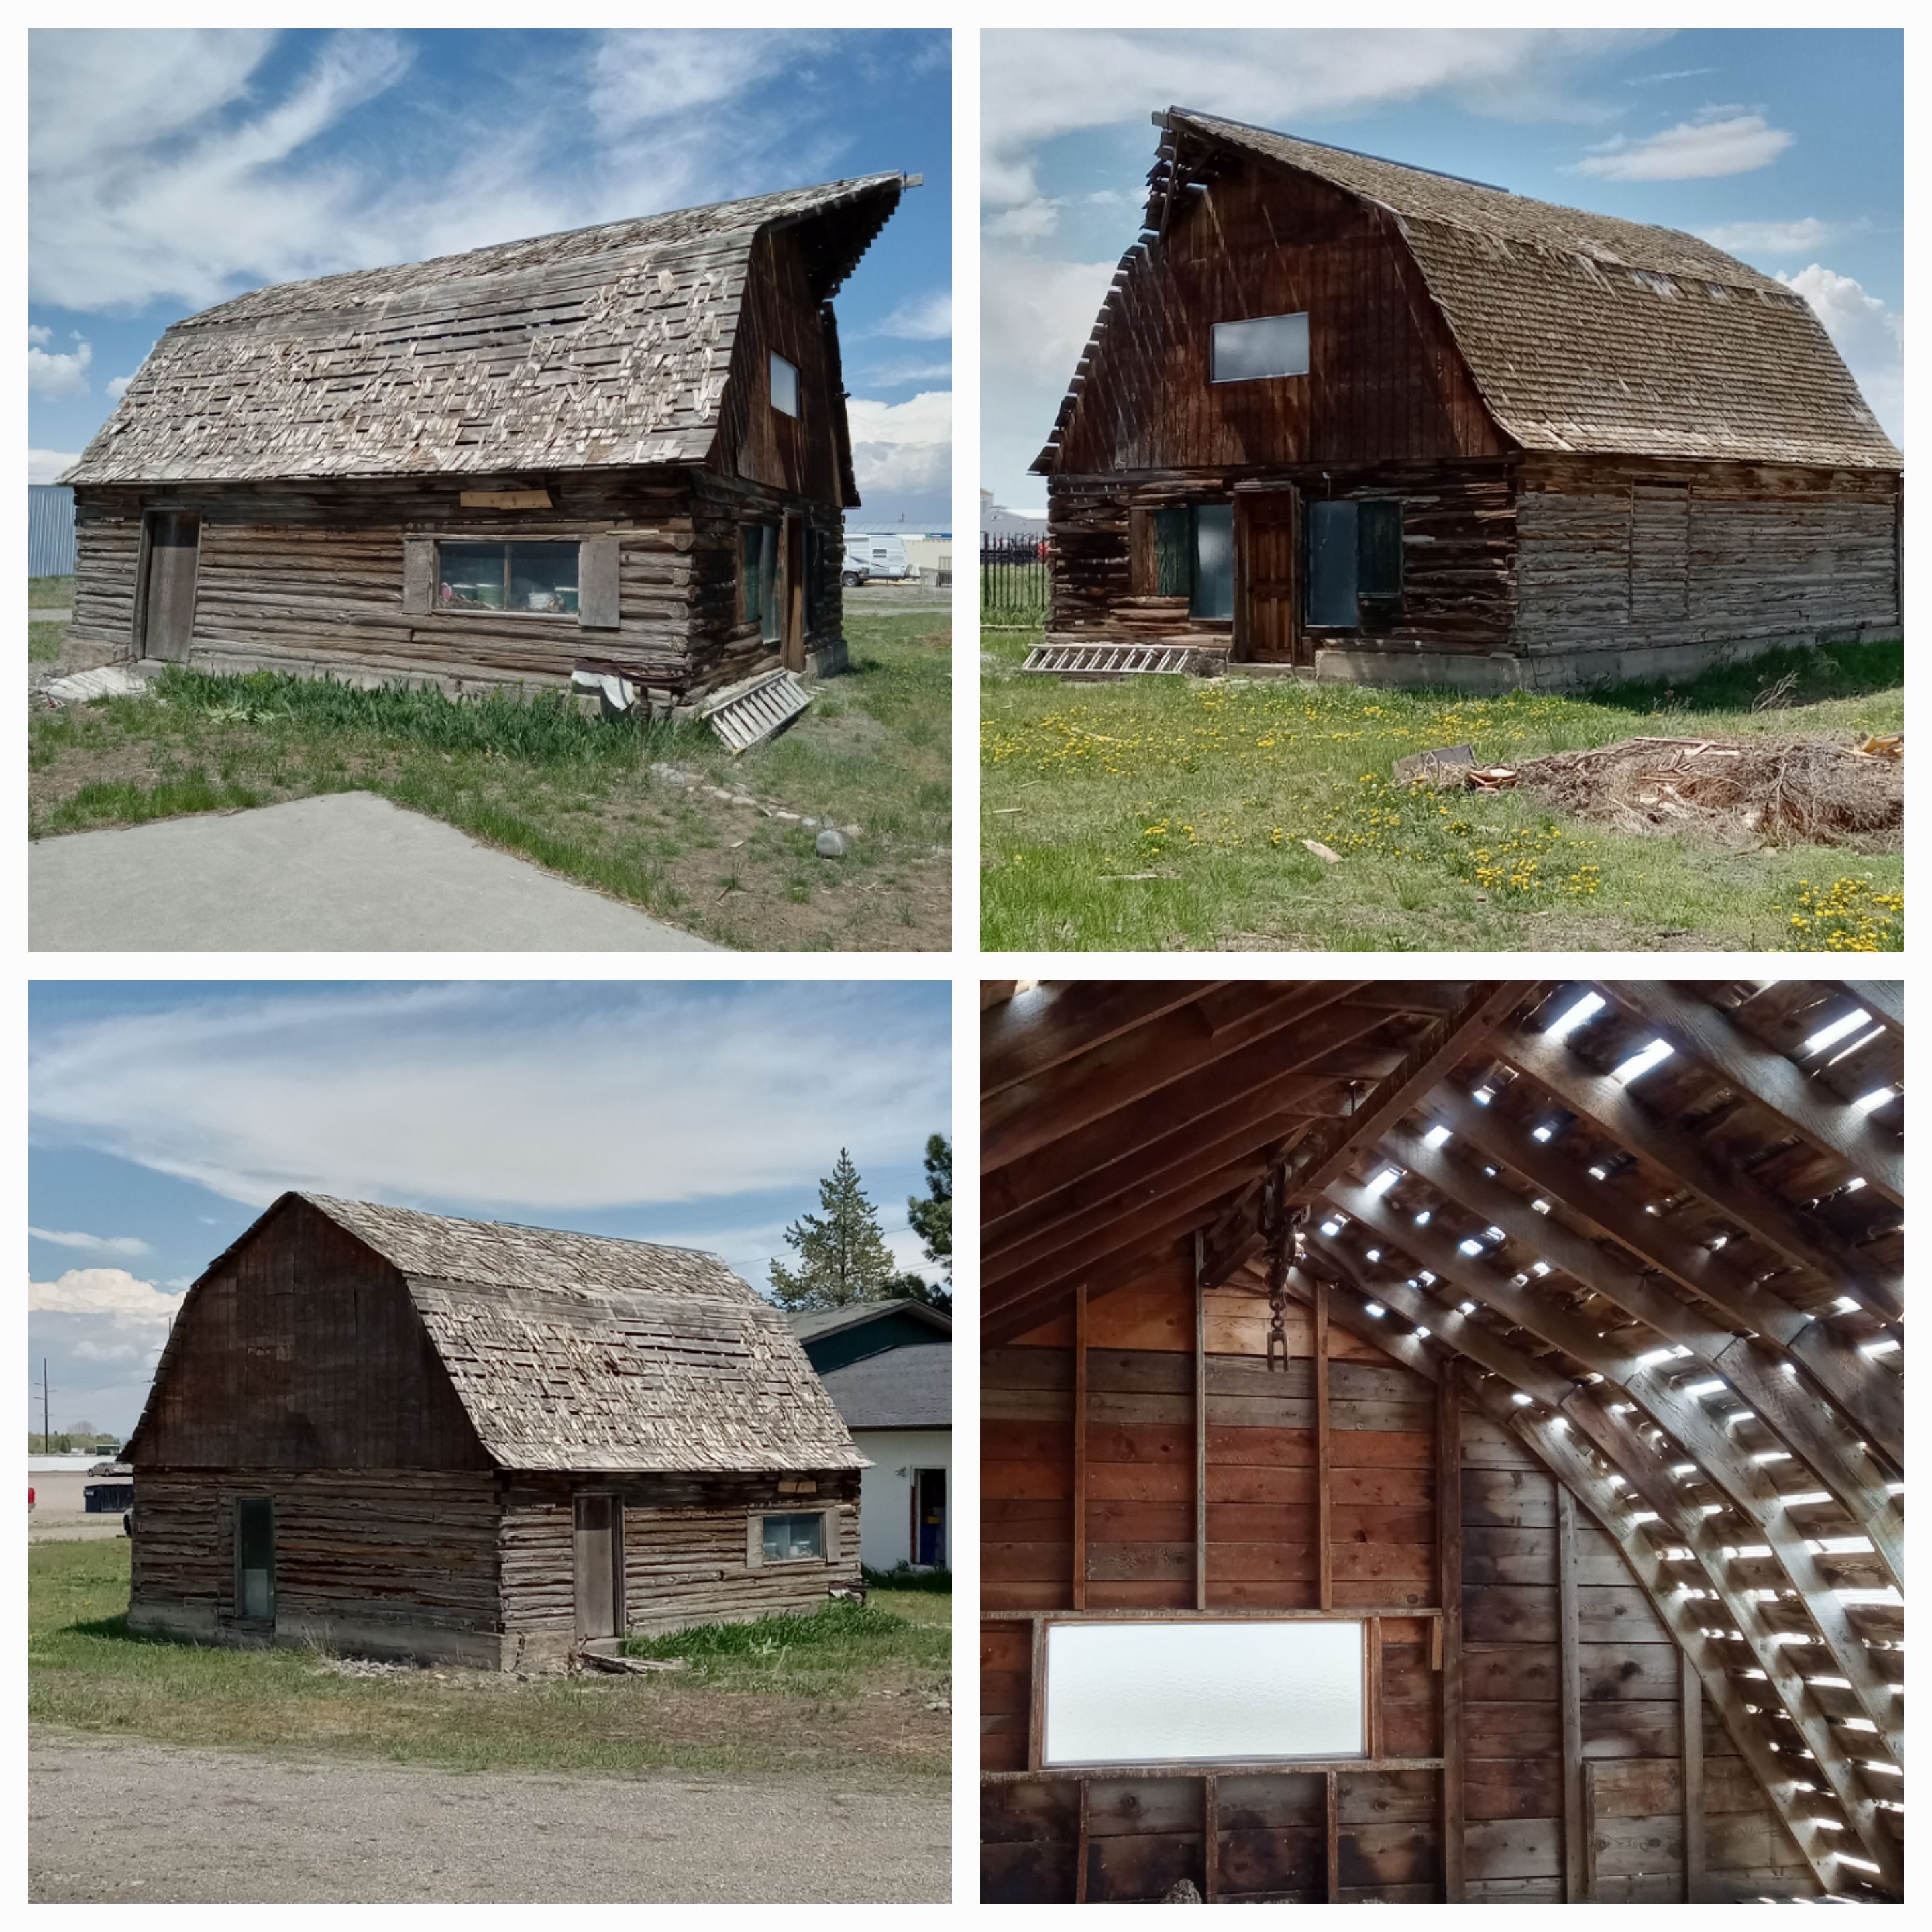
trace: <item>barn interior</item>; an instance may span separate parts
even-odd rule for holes
[[[1000,1902],[1886,1902],[1903,1899],[1902,994],[1897,984],[1834,980],[1470,982],[1417,980],[986,982],[982,987],[982,1896]]]

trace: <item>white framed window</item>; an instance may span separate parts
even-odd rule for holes
[[[1306,312],[1215,324],[1212,330],[1210,382],[1216,384],[1307,375],[1310,368],[1310,317]]]
[[[795,365],[775,352],[770,356],[771,402],[775,410],[795,418],[800,415],[798,371]]]
[[[754,1568],[826,1561],[832,1552],[832,1539],[826,1511],[823,1508],[799,1512],[759,1512],[752,1516],[747,1555]]]
[[[1366,1755],[1365,1625],[1360,1620],[1216,1620],[1049,1622],[1046,1633],[1043,1763],[1048,1765],[1117,1765],[1172,1762],[1235,1763],[1345,1758]]]

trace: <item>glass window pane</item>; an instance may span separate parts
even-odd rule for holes
[[[508,544],[510,608],[516,610],[550,613],[576,612],[578,595],[578,546],[574,543],[518,542]]]
[[[439,606],[456,608],[502,608],[505,596],[506,546],[502,543],[443,542],[438,544],[440,577],[438,598]]]
[[[1308,518],[1307,621],[1312,625],[1353,628],[1358,623],[1358,505],[1350,501],[1319,501],[1310,504]]]
[[[1309,369],[1309,316],[1304,313],[1215,324],[1212,333],[1212,382],[1218,383],[1307,374]]]
[[[1192,615],[1204,619],[1232,619],[1233,614],[1233,511],[1232,505],[1205,505],[1196,507],[1192,512],[1194,544]]]
[[[1363,501],[1358,506],[1358,590],[1361,596],[1390,596],[1400,595],[1402,589],[1402,505],[1398,500]]]
[[[763,1518],[763,1548],[766,1561],[798,1561],[818,1558],[823,1555],[823,1518],[820,1514],[772,1516]]]
[[[761,526],[762,637],[764,642],[774,643],[779,641],[782,619],[778,581],[778,530],[776,525],[767,524]]]
[[[272,1502],[265,1498],[242,1498],[236,1502],[237,1612],[244,1618],[266,1620],[274,1616],[274,1541]]]
[[[1364,1753],[1363,1624],[1357,1622],[1214,1622],[1049,1624],[1047,1630],[1044,1760],[1048,1764],[1117,1764],[1187,1761],[1214,1763],[1357,1756]]]
[[[1190,595],[1192,577],[1189,541],[1190,517],[1185,506],[1156,510],[1154,517],[1154,594],[1162,596],[1186,596]]]
[[[762,619],[763,602],[761,575],[763,549],[762,527],[757,525],[741,526],[741,551],[740,572],[742,586],[744,616],[747,621],[758,622]]]
[[[797,368],[786,359],[774,353],[770,356],[770,386],[772,407],[795,418],[799,413]]]

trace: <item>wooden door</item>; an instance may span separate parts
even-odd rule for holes
[[[147,518],[146,556],[139,654],[144,658],[185,661],[194,626],[199,539],[199,516],[189,513],[153,512]]]
[[[608,1496],[580,1496],[574,1499],[574,1591],[576,1633],[579,1640],[622,1634],[624,1626],[621,1538],[616,1499]]]
[[[805,549],[803,519],[796,514],[788,514],[784,519],[784,616],[781,662],[787,669],[802,672],[806,668],[804,614],[805,593]]]
[[[912,1559],[916,1564],[937,1568],[944,1567],[946,1559],[946,1471],[943,1469],[917,1469],[914,1473],[915,1528]]]
[[[1299,615],[1300,496],[1297,489],[1284,488],[1236,494],[1238,606],[1235,656],[1245,660],[1287,663],[1306,662]]]

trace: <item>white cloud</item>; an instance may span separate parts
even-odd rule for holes
[[[1733,176],[1768,166],[1792,144],[1795,136],[1769,124],[1761,116],[1714,108],[1660,133],[1634,141],[1622,136],[1593,148],[1574,171],[1612,180],[1654,182],[1705,178]]]
[[[52,332],[50,328],[43,326],[29,325],[27,332],[30,344],[44,347],[51,342]]]
[[[73,338],[77,346],[71,352],[50,352],[43,345],[51,339],[50,330],[35,326],[29,329],[28,386],[31,392],[52,398],[83,395],[88,392],[88,371],[93,359],[91,344],[76,334]]]
[[[102,1316],[142,1323],[166,1322],[178,1311],[182,1297],[164,1293],[153,1285],[118,1268],[86,1268],[68,1270],[53,1282],[29,1282],[28,1308],[33,1312]]]
[[[1059,224],[1059,203],[1043,196],[1036,196],[991,214],[982,222],[982,234],[989,239],[1024,241],[1041,239],[1057,232]]]
[[[1777,279],[1804,297],[1813,308],[1852,373],[1873,411],[1895,442],[1903,442],[1903,364],[1904,316],[1852,279],[1814,262],[1799,272],[1778,274]]]
[[[135,1257],[152,1252],[148,1244],[136,1238],[102,1236],[82,1232],[54,1231],[30,1226],[28,1231],[32,1238],[57,1246]]]
[[[1814,250],[1844,232],[1843,226],[1810,218],[1782,221],[1745,221],[1721,225],[1698,231],[1702,238],[1726,251],[1738,255],[1796,255]]]
[[[32,484],[52,484],[57,482],[61,475],[79,460],[79,452],[56,452],[30,448],[28,453],[28,483]]]
[[[1309,131],[1313,122],[1433,94],[1445,94],[1476,112],[1586,118],[1594,112],[1569,97],[1570,70],[1613,55],[1642,36],[1578,30],[1344,29],[1315,30],[1031,29],[985,32],[982,36],[982,197],[995,208],[1028,202],[1039,196],[1032,152],[1041,142],[1087,128],[1138,124],[1146,130],[1150,109],[1181,104],[1269,127]]]
[[[949,288],[904,302],[893,310],[877,328],[878,334],[908,339],[927,340],[948,338],[952,332],[951,292]]]
[[[69,1025],[46,1034],[32,1057],[36,1131],[201,1183],[235,1200],[259,1207],[291,1186],[404,1204],[434,1199],[516,1213],[700,1199],[816,1181],[831,1150],[847,1144],[860,1166],[902,1161],[950,1111],[946,1036],[862,986],[772,985],[712,990],[700,984],[558,986],[537,1000],[520,986],[471,983],[233,999]]]
[[[134,378],[133,373],[111,379],[106,386],[106,393],[110,399],[118,401],[124,394]]]
[[[847,404],[855,472],[862,499],[885,494],[905,494],[944,490],[950,486],[952,422],[950,392],[926,390],[896,405],[854,398]]]

